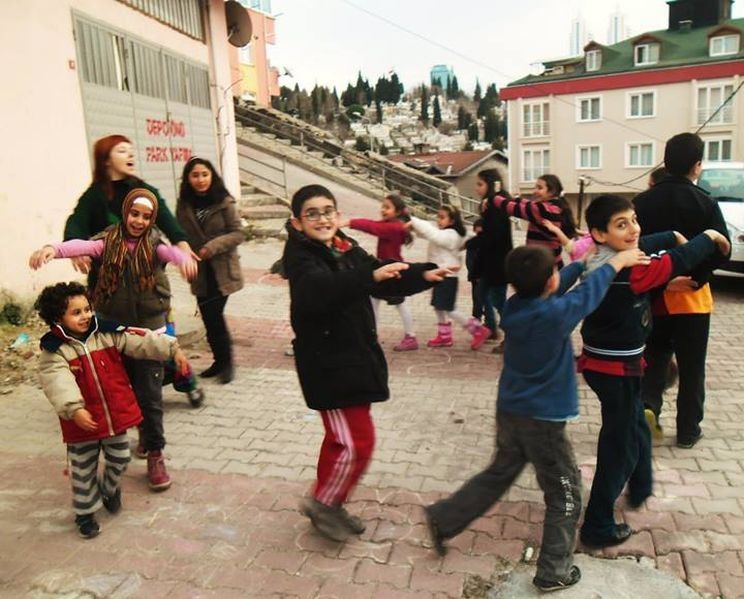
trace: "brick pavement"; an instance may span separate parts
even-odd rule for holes
[[[236,343],[237,378],[229,387],[206,383],[207,403],[193,410],[182,395],[166,392],[166,431],[174,486],[162,495],[147,491],[143,462],[134,460],[124,479],[124,510],[115,517],[101,515],[102,534],[93,541],[82,541],[74,533],[58,425],[40,391],[29,386],[2,398],[4,425],[0,438],[0,596],[203,597],[463,597],[509,571],[528,548],[539,545],[544,509],[532,469],[527,469],[501,503],[450,544],[451,552],[441,560],[428,547],[420,506],[451,490],[489,462],[493,446],[494,398],[501,359],[485,350],[470,352],[463,334],[450,351],[423,350],[402,354],[390,352],[392,400],[373,408],[379,439],[372,466],[348,506],[369,524],[364,536],[343,546],[320,539],[295,507],[312,480],[322,427],[317,414],[305,408],[290,359],[282,354],[290,338],[286,284],[264,274],[282,248],[279,243],[244,245],[242,252],[249,286],[227,304]],[[742,432],[744,369],[738,357],[744,349],[742,283],[734,280],[719,287],[709,353],[709,394],[704,440],[692,450],[676,449],[670,436],[655,448],[656,496],[640,511],[619,510],[618,516],[639,531],[628,543],[600,553],[603,557],[634,556],[644,563],[673,573],[705,596],[744,597],[744,436]],[[568,426],[588,491],[600,414],[597,401],[581,383],[581,420]],[[411,300],[421,340],[434,333],[433,319],[426,294]],[[380,331],[386,349],[400,337],[396,310],[383,307]],[[418,241],[407,255],[420,260],[425,245]],[[203,351],[192,350],[197,368],[209,362]],[[668,402],[662,424],[673,424],[673,406]],[[461,287],[461,306],[469,307],[465,285]],[[177,295],[188,293],[182,283],[174,283]]]

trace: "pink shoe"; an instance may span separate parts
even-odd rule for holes
[[[438,323],[438,333],[436,337],[427,342],[427,346],[432,348],[443,347],[450,347],[453,345],[452,330],[452,325],[451,321],[446,323]]]
[[[490,336],[492,332],[489,328],[481,325],[472,333],[471,350],[476,350],[480,348],[483,344]]]
[[[416,337],[413,335],[406,334],[400,342],[400,343],[393,347],[394,351],[408,351],[417,350],[419,347]]]
[[[167,489],[171,486],[171,480],[166,468],[162,450],[153,450],[148,453],[147,458],[147,469],[148,483],[151,490],[156,491],[163,491]]]

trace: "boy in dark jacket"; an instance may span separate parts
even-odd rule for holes
[[[693,270],[686,288],[669,289],[659,293],[652,303],[653,329],[648,339],[645,354],[648,366],[643,378],[642,395],[646,410],[646,417],[657,436],[662,436],[659,422],[667,376],[672,354],[676,355],[679,373],[676,426],[678,448],[692,448],[702,435],[700,424],[703,420],[705,393],[705,365],[713,298],[708,282],[713,271],[726,261],[727,255],[715,253]],[[666,142],[664,160],[669,175],[634,199],[638,220],[645,234],[675,230],[690,239],[708,229],[714,229],[728,239],[728,231],[718,204],[706,191],[694,184],[700,175],[704,146],[703,140],[694,133],[680,133]]]
[[[481,266],[480,264],[483,241],[483,220],[479,218],[473,224],[473,231],[474,235],[467,240],[465,244],[465,263],[467,271],[467,278],[471,285],[472,313],[472,317],[482,321],[485,307],[480,292]]]
[[[387,367],[383,352],[378,342],[370,296],[381,297],[409,295],[425,290],[452,271],[432,264],[383,263],[371,256],[338,229],[339,217],[335,198],[328,189],[319,185],[309,185],[298,190],[292,198],[292,217],[287,227],[289,235],[282,258],[290,287],[290,317],[295,336],[293,343],[296,367],[305,400],[309,408],[320,411],[325,431],[317,466],[317,479],[312,495],[303,501],[301,509],[320,533],[333,540],[345,541],[351,533],[360,534],[366,529],[360,519],[348,513],[342,506],[369,463],[374,445],[374,427],[371,419],[370,403],[388,400]]]
[[[573,262],[558,273],[552,251],[540,246],[522,246],[511,251],[506,258],[506,276],[517,292],[505,304],[501,325],[505,333],[504,367],[500,378],[497,405],[496,453],[492,463],[485,470],[469,480],[453,495],[425,508],[429,528],[437,551],[443,556],[445,549],[443,541],[460,533],[476,518],[485,513],[507,490],[528,462],[534,465],[546,504],[543,538],[534,584],[543,591],[558,590],[575,584],[582,578],[578,567],[573,565],[573,552],[577,523],[581,509],[581,481],[571,445],[565,433],[566,422],[579,416],[573,351],[570,337],[573,330],[582,319],[599,305],[611,281],[619,271],[647,259],[637,249],[619,253],[574,289],[568,292],[584,269],[584,262]]]
[[[640,237],[641,230],[631,203],[622,197],[608,194],[595,198],[586,211],[586,221],[598,250],[588,263],[588,272],[595,270],[625,250],[639,248],[651,255],[650,263],[625,269],[617,275],[600,306],[585,318],[582,328],[583,351],[578,363],[586,381],[599,398],[602,412],[602,427],[599,434],[596,470],[580,536],[586,546],[605,547],[625,542],[633,532],[628,525],[615,523],[613,511],[615,502],[627,482],[629,490],[629,506],[638,508],[652,494],[651,442],[640,396],[644,345],[650,328],[651,318],[647,292],[665,284],[672,278],[690,271],[719,251],[725,254],[730,250],[728,240],[717,231],[710,229],[688,241],[678,232],[668,232]]]

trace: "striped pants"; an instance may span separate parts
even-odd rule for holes
[[[334,506],[343,504],[369,464],[375,442],[375,432],[370,411],[370,404],[320,412],[326,433],[321,448],[317,466],[317,480],[314,493],[315,499],[324,504]]]
[[[68,444],[67,449],[73,498],[73,510],[76,515],[92,514],[101,508],[101,493],[108,497],[112,496],[120,486],[121,478],[130,460],[130,450],[127,434],[122,434],[96,441]],[[105,464],[102,477],[98,478],[99,455],[102,448]]]

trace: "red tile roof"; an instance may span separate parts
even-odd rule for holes
[[[447,176],[457,177],[493,155],[503,160],[496,150],[484,150],[482,151],[440,152],[423,154],[391,155],[386,158],[392,161],[405,164],[411,167]]]

